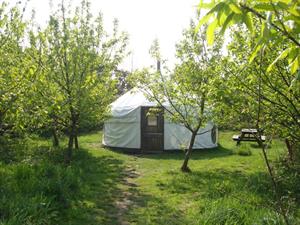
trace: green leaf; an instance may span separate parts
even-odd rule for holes
[[[288,59],[288,63],[291,64],[292,64],[292,63],[298,55],[299,53],[298,48],[292,47],[291,46],[291,51],[289,52]]]
[[[275,64],[276,64],[278,60],[283,59],[286,57],[287,57],[287,56],[291,50],[291,48],[288,48],[284,50],[269,66],[268,65],[267,72],[270,72],[273,68]]]
[[[299,81],[300,81],[300,70],[298,70],[298,72],[296,76],[296,80]]]
[[[253,26],[253,18],[251,13],[247,13],[245,14],[244,15],[244,22],[249,30],[252,34],[253,36],[255,32]]]
[[[258,11],[274,11],[274,9],[272,5],[267,3],[259,3],[255,5],[254,4],[253,9],[254,9]]]
[[[272,22],[273,16],[272,12],[267,12],[267,20],[268,24],[271,24]]]
[[[238,6],[236,4],[232,3],[230,4],[229,5],[230,9],[235,13],[238,14],[242,14],[242,12]]]
[[[224,23],[228,16],[232,11],[230,10],[229,6],[225,4],[218,12],[216,17],[218,21],[218,26],[220,26]]]
[[[268,34],[270,34],[267,22],[265,22],[262,24],[261,31],[261,37],[266,40],[268,39],[270,35]]]
[[[214,32],[217,25],[217,22],[219,21],[215,20],[210,24],[209,25],[206,32],[207,41],[208,45],[212,45],[214,41]]]
[[[235,22],[233,23],[241,23],[243,20],[244,15],[242,14],[234,14],[233,18],[231,19]]]
[[[213,14],[206,14],[203,18],[202,16],[202,20],[201,18],[195,29],[196,34],[197,33],[202,25],[206,23],[207,23],[211,16],[213,16]]]
[[[231,13],[226,19],[222,26],[222,28],[220,32],[222,35],[224,34],[229,24],[232,20],[232,19],[235,14],[233,13]]]
[[[195,27],[195,32],[198,32],[200,28],[203,24],[208,22],[209,19],[213,16],[216,11],[218,15],[220,13],[223,11],[222,9],[227,6],[224,2],[221,2],[217,4],[207,13],[206,14],[199,22],[196,28]],[[213,1],[212,1],[213,3],[215,2]]]
[[[289,8],[290,8],[288,4],[281,2],[280,1],[277,5],[278,7],[285,10],[289,10]]]
[[[251,55],[250,54],[249,63],[252,63],[255,58],[262,47],[262,45],[261,40],[260,40],[254,49]]]
[[[201,0],[199,4],[198,5],[198,10],[203,9],[209,9],[213,7],[215,3],[213,1],[209,3],[204,3],[203,0]]]
[[[282,2],[281,3],[289,4],[294,0],[277,0],[278,3]]]
[[[299,17],[300,17],[300,13],[299,10],[296,5],[294,7],[290,7],[288,10],[288,12],[289,12],[293,15]]]
[[[299,64],[300,58],[299,56],[297,57],[296,57],[294,61],[290,64],[291,72],[292,74],[296,73],[299,68]]]

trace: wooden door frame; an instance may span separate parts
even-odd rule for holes
[[[164,124],[164,109],[163,107],[155,106],[141,106],[140,119],[140,131],[141,135],[140,140],[141,143],[140,148],[141,152],[145,151],[146,152],[150,152],[152,151],[146,151],[144,147],[143,136],[144,131],[143,127],[143,123],[147,121],[143,121],[143,119],[147,119],[145,118],[147,117],[143,118],[143,113],[145,109],[156,108],[161,109],[162,111],[162,149],[155,151],[152,152],[165,151],[164,150]]]

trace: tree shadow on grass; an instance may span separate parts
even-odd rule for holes
[[[244,174],[238,171],[231,171],[220,169],[212,171],[199,171],[187,174],[184,174],[180,172],[170,171],[167,179],[156,181],[156,185],[161,191],[156,195],[146,195],[133,188],[131,199],[135,204],[130,207],[127,214],[127,221],[134,224],[203,224],[200,221],[210,214],[209,209],[216,210],[216,204],[225,203],[218,210],[223,212],[222,217],[230,218],[232,210],[239,212],[247,217],[248,209],[254,214],[273,211],[272,206],[274,197],[271,188],[267,174],[264,173]],[[177,202],[179,199],[182,205],[174,204],[174,198],[168,203],[166,196],[175,196]],[[193,203],[194,215],[187,215],[189,203]],[[207,223],[211,225],[216,223]]]
[[[123,161],[109,156],[103,156],[95,157],[86,150],[81,149],[75,153],[73,162],[71,166],[80,167],[80,172],[77,177],[80,181],[80,192],[73,202],[68,214],[68,221],[65,221],[61,224],[117,224],[117,210],[114,204],[120,196],[121,191],[118,185],[125,174],[121,172],[124,170],[124,165]]]
[[[205,149],[197,149],[193,150],[191,157],[191,159],[197,160],[201,160],[210,159],[221,157],[227,157],[233,154],[234,154],[232,150],[226,148],[221,145],[220,144],[217,148]],[[157,153],[147,154],[149,153],[144,153],[137,155],[138,157],[143,158],[155,159],[160,160],[169,159],[182,160],[184,157],[184,151],[182,150],[172,150],[168,151],[165,151]]]
[[[176,205],[171,206],[166,204],[166,200],[157,196],[142,193],[138,190],[132,187],[131,191],[131,195],[130,199],[133,203],[128,209],[125,217],[129,224],[143,224],[147,225],[158,224],[170,224],[174,225],[191,224],[187,220],[183,211],[179,209]]]
[[[127,184],[127,190],[121,189],[122,183],[124,186],[124,180],[128,179],[128,174],[126,171],[126,164],[121,160],[108,156],[95,157],[85,150],[80,150],[75,155],[72,166],[80,167],[82,170],[78,176],[81,182],[81,189],[80,193],[74,201],[68,216],[68,221],[63,221],[62,224],[98,224],[113,225],[120,224],[120,218],[130,223],[143,224],[186,224],[183,214],[175,206],[171,207],[165,204],[162,198],[143,193],[137,185],[131,185]],[[131,202],[121,215],[115,203],[122,201],[125,193]],[[124,224],[129,224],[125,222]]]
[[[117,224],[117,216],[115,204],[119,197],[121,192],[119,183],[125,175],[123,172],[125,165],[123,161],[112,156],[104,155],[94,156],[85,149],[75,150],[72,162],[69,166],[64,165],[63,148],[53,148],[46,145],[37,145],[30,148],[31,153],[27,154],[23,161],[9,165],[1,165],[0,182],[5,178],[5,182],[1,182],[0,188],[3,193],[4,198],[0,199],[0,222],[13,221],[22,221],[19,223],[16,222],[8,224],[25,224],[25,221],[31,221],[27,224],[69,224],[74,225],[91,224]],[[42,221],[47,221],[47,223],[41,222]]]
[[[193,171],[192,173],[186,174],[176,171],[169,171],[168,174],[172,175],[171,178],[163,182],[161,181],[156,184],[163,191],[169,192],[173,194],[179,194],[193,193],[193,196],[206,199],[215,200],[226,197],[237,197],[243,199],[245,196],[245,202],[251,202],[251,198],[248,198],[251,194],[254,200],[253,205],[257,204],[257,199],[261,200],[260,204],[267,205],[270,200],[274,199],[271,183],[270,179],[266,173],[259,172],[248,174],[243,173],[240,171],[231,171],[224,169],[214,169],[216,170],[202,171]]]
[[[208,171],[197,171],[186,174],[174,171],[169,171],[168,179],[161,181],[156,181],[156,184],[165,196],[175,196],[188,202],[195,202],[199,201],[200,211],[194,215],[194,220],[199,220],[203,219],[209,222],[204,224],[283,224],[280,217],[275,218],[277,209],[276,204],[276,197],[274,193],[270,178],[266,172],[244,173],[240,171],[232,171],[224,169],[216,169]],[[290,207],[289,215],[291,221],[297,221],[297,211]],[[290,202],[283,202],[286,204],[290,204]],[[236,212],[232,216],[231,212]],[[210,217],[208,221],[206,217]],[[266,222],[270,219],[270,223]],[[298,224],[297,222],[290,224]],[[234,218],[236,214],[237,218]],[[203,224],[201,221],[199,224]]]

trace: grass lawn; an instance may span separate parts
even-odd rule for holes
[[[91,225],[102,224],[108,225],[121,224],[159,224],[163,225],[170,224],[208,224],[212,225],[221,224],[283,224],[272,208],[274,196],[270,182],[260,149],[254,143],[243,143],[238,148],[231,139],[233,132],[220,132],[219,139],[219,147],[215,149],[193,151],[189,165],[193,173],[185,174],[179,171],[183,158],[183,152],[166,152],[158,154],[145,154],[133,155],[102,148],[101,143],[102,133],[98,132],[79,136],[80,150],[74,152],[72,164],[67,168],[63,162],[63,153],[62,148],[51,148],[51,141],[47,139],[33,138],[26,146],[20,144],[22,151],[16,149],[13,155],[21,159],[6,163],[0,161],[0,224],[33,224],[38,225],[63,224],[78,225],[87,224]],[[276,159],[284,147],[282,142],[274,140],[268,152],[271,159]],[[297,215],[293,215],[293,220],[299,216],[299,210]],[[26,154],[18,156],[18,152]]]
[[[187,224],[279,224],[275,213],[271,209],[273,196],[269,179],[260,149],[254,143],[244,143],[238,148],[231,139],[233,132],[221,132],[219,136],[219,147],[215,149],[194,151],[189,165],[193,173],[187,174],[181,173],[179,169],[183,159],[183,152],[175,152],[156,154],[131,155],[102,148],[100,144],[101,132],[88,135],[80,136],[81,147],[87,150],[92,161],[86,161],[91,167],[90,172],[86,175],[86,198],[82,200],[75,217],[71,216],[72,220],[71,224]],[[269,150],[269,155],[273,160],[280,155],[284,145],[276,139]],[[250,156],[242,156],[236,153],[240,151],[252,152]]]

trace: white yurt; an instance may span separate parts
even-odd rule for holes
[[[177,124],[172,122],[167,119],[167,112],[158,107],[156,103],[149,101],[143,91],[137,88],[134,88],[121,96],[111,104],[111,116],[104,124],[103,141],[103,145],[109,147],[113,147],[125,149],[132,149],[146,151],[176,150],[184,148],[188,146],[191,136],[191,132],[181,124]],[[193,149],[204,149],[217,147],[217,128],[212,122],[208,122],[205,127],[200,129],[194,143]],[[155,107],[157,113],[147,113]]]

